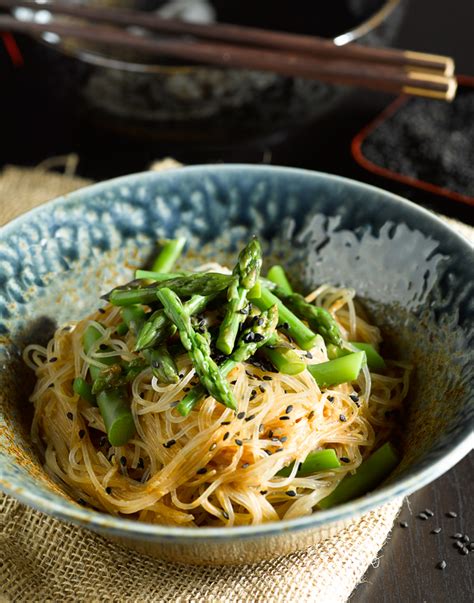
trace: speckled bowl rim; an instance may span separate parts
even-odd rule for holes
[[[248,539],[267,536],[282,532],[296,532],[355,518],[375,508],[410,494],[436,479],[452,467],[474,448],[474,434],[472,430],[453,445],[452,449],[431,465],[400,481],[384,486],[372,493],[329,510],[318,511],[309,516],[252,526],[184,528],[153,524],[111,516],[104,513],[79,507],[66,499],[60,502],[52,502],[33,492],[27,492],[21,487],[2,479],[0,484],[5,493],[12,495],[21,502],[47,514],[91,528],[107,529],[110,534],[122,535],[126,533],[131,537],[146,540],[178,540],[183,541]],[[46,209],[55,207],[74,197],[84,197],[83,202],[87,203],[87,197],[91,194],[100,194],[110,187],[145,180],[166,179],[177,174],[232,172],[246,171],[270,176],[275,174],[318,179],[375,193],[400,206],[404,213],[415,215],[439,227],[465,247],[466,252],[472,254],[474,246],[434,214],[399,196],[374,186],[340,176],[297,168],[243,164],[210,164],[176,168],[162,172],[144,172],[123,176],[83,188],[48,202],[20,216],[0,229],[0,236],[16,230],[20,225]]]

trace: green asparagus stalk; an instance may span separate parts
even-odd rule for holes
[[[169,319],[176,325],[182,344],[188,352],[201,382],[209,393],[217,400],[229,408],[236,409],[236,402],[227,382],[220,372],[218,367],[210,355],[210,347],[206,338],[192,329],[191,320],[178,296],[171,289],[165,288],[158,290],[157,295],[162,304]]]
[[[307,321],[311,329],[321,334],[326,342],[339,346],[343,343],[340,331],[336,321],[330,313],[325,309],[306,302],[305,298],[298,293],[286,294],[284,290],[277,286],[273,292],[285,303],[288,308],[301,318]]]
[[[360,352],[352,353],[342,357],[318,364],[308,365],[307,367],[320,388],[332,386],[354,381],[358,376],[365,358],[365,352]]]
[[[97,403],[104,422],[110,444],[114,446],[121,446],[127,443],[129,439],[133,436],[135,429],[134,421],[130,409],[127,393],[124,388],[118,388],[105,390],[99,393],[97,397]]]
[[[236,337],[241,324],[245,320],[245,316],[241,312],[247,304],[247,293],[254,287],[258,280],[262,263],[261,248],[257,239],[252,239],[248,245],[241,252],[233,272],[235,279],[231,283],[228,289],[228,302],[225,315],[220,327],[216,345],[218,349],[227,355],[231,354],[234,347]]]
[[[91,386],[81,377],[76,377],[73,382],[73,391],[86,401],[92,404],[95,404],[95,396],[93,395]]]
[[[117,387],[110,389],[105,389],[97,394],[97,404],[105,425],[109,442],[116,447],[125,444],[132,436],[135,430],[133,418],[131,413],[126,390],[122,387]],[[100,339],[102,335],[93,325],[89,325],[84,334],[83,339],[83,346],[87,355],[96,342]],[[91,366],[89,370],[93,383],[101,375],[101,369]],[[112,357],[102,359],[103,364],[115,364],[115,359]]]
[[[341,464],[334,450],[335,449],[325,449],[309,453],[305,460],[300,466],[296,474],[296,477],[304,477],[323,471],[328,471],[340,467]],[[288,466],[283,468],[277,472],[276,476],[288,477],[293,469],[294,465],[294,461]]]
[[[251,301],[261,310],[267,309],[273,305],[277,305],[279,316],[279,325],[283,327],[304,351],[312,348],[316,343],[318,336],[314,333],[292,312],[284,305],[282,301],[265,287],[262,287],[260,298],[252,298]]]
[[[381,371],[387,368],[384,360],[371,344],[363,342],[348,342],[354,347],[365,352],[368,366],[371,371]],[[327,352],[329,359],[335,359],[349,354],[352,352],[345,348],[341,348],[330,343],[327,347]]]
[[[181,254],[186,242],[185,237],[180,237],[174,240],[170,240],[166,241],[158,256],[153,263],[152,267],[152,271],[157,272],[169,272],[178,258]]]
[[[235,277],[228,275],[217,273],[197,273],[186,276],[178,277],[165,280],[146,287],[121,287],[115,289],[102,297],[114,305],[121,306],[126,306],[138,304],[148,305],[156,301],[156,297],[157,293],[160,289],[167,288],[171,289],[175,294],[181,297],[187,297],[197,294],[205,296],[214,294],[227,288]]]
[[[293,292],[292,288],[288,280],[285,272],[283,268],[279,265],[275,265],[270,268],[267,275],[267,279],[276,284],[282,292],[283,291],[286,295],[291,295]]]
[[[162,383],[168,384],[177,383],[179,380],[178,371],[175,363],[165,343],[163,343],[155,349],[151,350],[146,350],[147,354],[146,355],[150,362],[153,374]]]
[[[384,480],[399,463],[399,456],[393,445],[389,442],[387,442],[365,460],[360,465],[355,474],[346,476],[338,485],[333,492],[319,502],[318,504],[322,509],[326,509],[361,496],[372,490]]]
[[[168,280],[171,278],[176,278],[188,275],[192,273],[186,272],[172,272],[174,273],[166,272],[157,272],[146,270],[139,269],[135,271],[135,279],[143,280],[162,281]]]
[[[129,328],[125,322],[123,321],[117,325],[116,332],[119,336],[123,336],[127,334],[129,330]]]
[[[261,347],[269,342],[275,334],[275,331],[278,320],[278,311],[275,305],[268,309],[270,310],[263,311],[258,320],[253,322],[251,326],[243,332],[238,341],[235,349],[231,357],[225,360],[226,361],[218,368],[224,379],[238,363],[246,361],[250,357]],[[192,409],[202,398],[205,394],[205,389],[202,385],[198,385],[191,390],[181,401],[177,407],[178,411],[182,416],[187,416]]]
[[[147,316],[142,306],[138,305],[124,307],[121,311],[123,320],[126,325],[130,329],[137,334],[146,322]]]
[[[306,368],[306,364],[293,349],[277,345],[277,347],[273,348],[266,347],[264,350],[265,354],[275,368],[281,373],[291,375],[295,375],[300,373]]]
[[[149,319],[142,327],[137,338],[135,349],[137,351],[153,347],[164,341],[175,332],[176,328],[170,322],[164,310],[160,309],[153,313]],[[202,312],[210,301],[216,296],[214,295],[203,296],[199,295],[195,295],[183,305],[188,315],[193,315]]]

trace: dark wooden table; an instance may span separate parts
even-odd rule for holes
[[[409,497],[404,503],[399,517],[387,542],[379,554],[378,562],[366,572],[362,583],[355,589],[350,603],[472,603],[474,599],[474,551],[468,555],[461,555],[453,546],[455,533],[467,534],[474,539],[474,454],[473,452],[442,477]],[[427,508],[433,511],[434,517],[424,520],[417,518],[418,514]],[[446,569],[442,571],[435,566],[442,560],[446,561]],[[449,518],[445,515],[450,511],[457,512],[458,518]],[[440,534],[432,534],[431,529],[441,527]],[[404,520],[408,523],[407,529],[399,526]]]

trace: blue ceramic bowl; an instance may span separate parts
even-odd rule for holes
[[[284,168],[235,165],[194,167],[159,173],[142,173],[95,185],[48,203],[5,226],[0,232],[0,484],[5,492],[42,511],[172,560],[207,563],[248,563],[303,548],[327,536],[370,509],[415,491],[448,470],[472,448],[474,414],[471,353],[474,329],[474,267],[472,246],[433,215],[394,195],[366,185],[330,175]],[[375,492],[339,507],[299,519],[250,527],[185,529],[150,525],[110,516],[82,507],[65,496],[46,474],[28,436],[27,400],[34,381],[19,357],[25,343],[48,340],[55,323],[83,317],[96,307],[99,295],[132,275],[133,268],[144,263],[159,238],[185,235],[200,258],[224,258],[255,233],[262,239],[268,255],[284,263],[305,291],[324,281],[355,288],[395,354],[413,362],[416,367],[403,428],[403,460],[389,480]]]

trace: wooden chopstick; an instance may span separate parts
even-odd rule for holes
[[[181,35],[188,35],[211,40],[242,45],[250,45],[309,54],[321,57],[330,57],[342,60],[358,60],[396,66],[409,67],[418,72],[437,72],[448,77],[454,75],[454,62],[452,58],[440,55],[388,48],[374,48],[352,43],[344,46],[337,46],[331,41],[320,37],[287,33],[226,24],[197,24],[174,19],[165,19],[153,13],[121,9],[115,9],[58,3],[46,3],[38,4],[34,2],[17,0],[0,0],[0,6],[11,8],[21,6],[36,10],[48,10],[52,13],[65,15],[124,26],[139,26],[150,30]]]
[[[359,86],[395,93],[404,92],[408,94],[425,96],[447,100],[454,98],[456,87],[456,79],[442,75],[413,71],[404,67],[350,60],[328,59],[304,54],[247,46],[238,46],[208,41],[196,41],[184,38],[152,38],[134,34],[125,30],[114,27],[75,23],[71,24],[54,22],[48,23],[39,23],[19,21],[9,16],[0,16],[0,29],[25,33],[53,32],[59,35],[78,38],[110,46],[131,48],[159,55],[166,55],[189,61],[196,61],[223,66],[272,71],[287,76],[298,76],[327,82]]]

